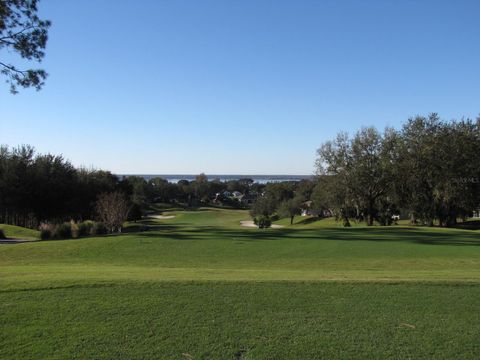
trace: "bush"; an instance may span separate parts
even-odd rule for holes
[[[92,228],[92,232],[91,233],[95,235],[102,235],[107,234],[108,231],[106,226],[101,222],[95,222]]]
[[[0,230],[0,239],[6,239],[6,236],[3,230],[1,228]]]
[[[72,231],[71,224],[69,223],[62,223],[64,224],[59,224],[55,229],[54,234],[53,232],[53,237],[57,239],[67,239],[72,238]]]
[[[270,217],[263,215],[262,215],[254,218],[254,222],[260,229],[269,228],[271,225],[271,221]]]
[[[72,232],[71,237],[73,238],[77,238],[79,237],[78,224],[72,219],[70,222],[71,234]]]
[[[49,229],[41,229],[40,234],[40,239],[43,240],[48,240],[52,238],[52,231]]]
[[[40,232],[40,236],[41,240],[47,240],[52,238],[55,230],[55,226],[53,224],[45,223],[41,223],[39,227]]]
[[[88,221],[84,221],[78,224],[78,237],[87,236],[93,233],[92,232],[94,226],[94,222],[90,220],[86,220]]]

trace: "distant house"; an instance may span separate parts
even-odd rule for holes
[[[301,216],[325,217],[333,216],[329,210],[317,209],[312,208],[313,202],[311,201],[307,201],[302,204],[301,211]]]
[[[241,192],[237,191],[233,191],[232,196],[237,199],[241,199],[243,196],[243,194]]]
[[[221,203],[227,201],[237,201],[245,205],[249,205],[253,204],[259,195],[258,194],[254,192],[246,194],[242,194],[241,192],[237,191],[230,192],[228,191],[224,191],[220,193],[216,193],[216,195],[213,201],[215,203]]]
[[[323,211],[321,210],[307,209],[303,209],[301,213],[301,216],[305,216],[322,217],[323,215]]]
[[[232,195],[231,193],[227,191],[224,191],[220,193],[216,193],[215,199],[212,201],[215,203],[220,203],[224,201],[226,200],[224,199],[229,199],[233,196]]]

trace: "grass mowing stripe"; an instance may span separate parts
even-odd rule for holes
[[[397,358],[476,359],[480,353],[480,344],[476,341],[480,328],[480,285],[470,285],[303,283],[220,283],[208,282],[172,283],[128,284],[104,287],[71,288],[0,294],[1,313],[0,354],[2,359],[72,358],[121,359],[182,359],[186,353],[194,359],[216,359],[235,358],[239,353],[246,359],[365,358],[374,359]]]

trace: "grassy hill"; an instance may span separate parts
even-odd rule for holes
[[[39,231],[26,228],[18,226],[4,224],[0,224],[0,229],[3,230],[7,238],[17,239],[30,240],[36,240],[40,238],[40,233]]]
[[[0,304],[5,308],[0,314],[0,358],[80,358],[117,359],[125,358],[198,359],[386,358],[478,358],[480,350],[476,337],[480,330],[480,233],[467,230],[400,226],[370,228],[360,225],[345,229],[330,219],[311,221],[298,217],[294,225],[278,229],[261,230],[241,227],[240,221],[250,218],[245,210],[200,209],[196,211],[169,211],[163,215],[175,215],[173,219],[150,219],[142,221],[153,229],[147,232],[72,240],[39,242],[0,246]]]

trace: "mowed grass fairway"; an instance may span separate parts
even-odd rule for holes
[[[66,359],[266,359],[357,358],[376,359],[394,358],[479,359],[480,353],[480,232],[468,230],[419,228],[395,226],[389,228],[356,226],[345,230],[329,219],[313,222],[298,218],[295,224],[281,229],[261,230],[241,227],[238,222],[250,218],[245,211],[210,209],[194,211],[171,211],[163,214],[177,216],[167,220],[144,220],[153,229],[148,232],[72,240],[0,245],[0,359]]]

